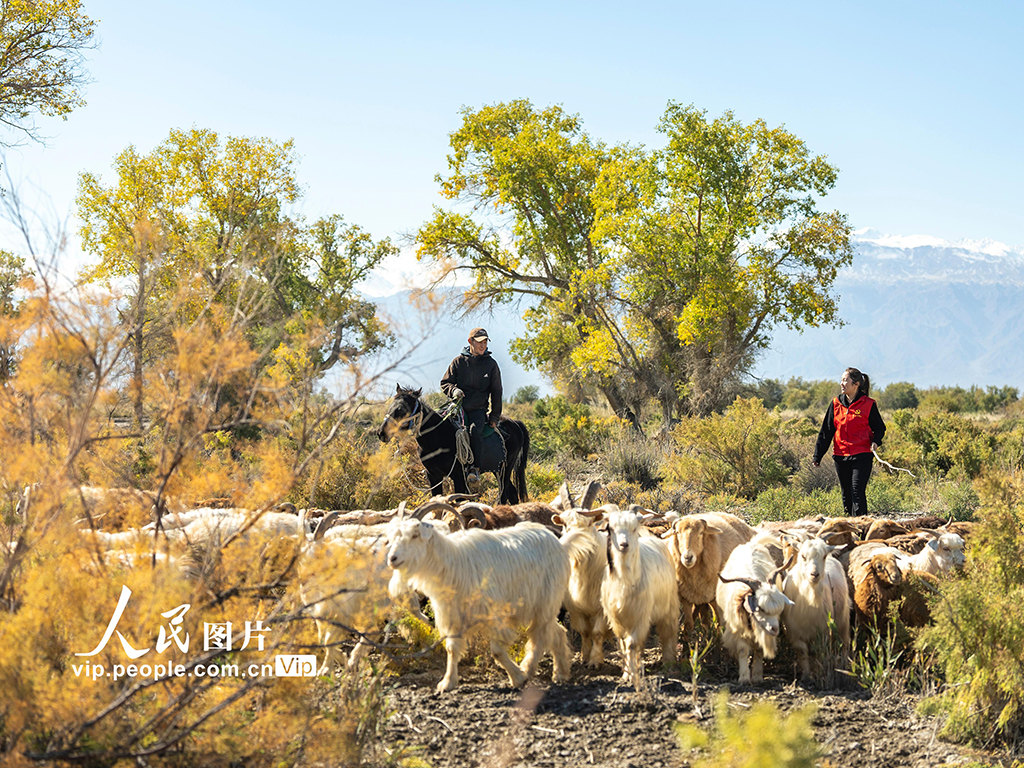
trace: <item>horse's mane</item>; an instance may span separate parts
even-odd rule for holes
[[[397,388],[397,395],[410,396],[419,400],[422,394],[422,388],[414,389],[411,387],[406,387],[399,384]]]

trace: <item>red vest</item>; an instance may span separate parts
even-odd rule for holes
[[[850,456],[870,452],[873,439],[873,434],[869,424],[869,415],[874,404],[873,400],[868,397],[861,397],[856,400],[848,407],[843,406],[838,397],[833,400],[833,411],[835,430],[833,452],[834,456]]]

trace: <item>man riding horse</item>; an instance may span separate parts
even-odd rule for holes
[[[468,346],[452,361],[440,383],[441,391],[452,400],[461,401],[467,428],[471,430],[481,430],[488,424],[496,430],[502,411],[502,387],[500,371],[497,363],[488,349],[489,336],[485,329],[478,327],[471,331],[468,338]],[[479,473],[476,467],[468,467],[466,480],[473,485],[479,480]],[[486,412],[490,400],[490,413]]]

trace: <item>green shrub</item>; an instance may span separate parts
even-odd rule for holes
[[[783,436],[799,428],[799,422],[785,421],[778,411],[768,411],[758,399],[737,399],[723,413],[701,418],[684,418],[673,431],[673,438],[679,451],[667,461],[667,477],[678,483],[696,487],[709,494],[729,493],[751,499],[766,488],[782,484],[799,465],[798,459],[783,443]]]
[[[631,431],[623,430],[621,435],[608,441],[600,450],[601,464],[604,477],[638,485],[643,490],[650,490],[659,486],[661,482],[661,462],[665,452],[657,442]]]
[[[540,395],[539,387],[535,385],[527,385],[518,388],[512,397],[511,402],[517,404],[533,403],[539,399]]]
[[[918,390],[911,382],[895,382],[890,384],[878,393],[876,400],[880,409],[891,411],[916,408],[919,402]]]
[[[747,711],[734,715],[729,712],[728,693],[724,692],[716,698],[715,731],[711,736],[695,725],[675,724],[675,730],[683,751],[699,750],[703,755],[690,764],[696,768],[810,768],[817,765],[823,753],[815,739],[812,724],[817,708],[812,704],[784,715],[774,703],[763,701],[756,703]]]
[[[787,384],[782,399],[782,404],[785,409],[801,411],[816,415],[819,421],[826,408],[838,393],[839,389],[837,381],[831,380],[805,381],[800,378],[791,378]]]
[[[950,516],[957,521],[972,521],[980,505],[980,499],[971,482],[962,481],[942,484],[938,490],[942,501],[941,514],[945,516]]]
[[[990,742],[993,736],[1017,743],[1024,735],[1024,565],[1024,504],[1014,506],[985,507],[979,514],[979,528],[972,537],[964,578],[944,580],[941,585],[941,600],[933,607],[933,625],[922,629],[917,647],[934,653],[945,674],[948,688],[932,703],[949,714],[942,734],[954,740],[979,744]]]
[[[919,472],[923,470],[941,476],[976,478],[991,463],[997,446],[995,434],[976,422],[954,414],[940,412],[922,415],[915,411],[901,410],[893,414],[886,437],[884,458],[895,465]]]
[[[538,400],[534,403],[534,418],[528,426],[531,432],[531,453],[542,458],[548,458],[563,453],[582,458],[597,452],[601,444],[619,432],[621,423],[615,416],[603,417],[595,416],[589,405],[572,403],[565,397],[560,395]]]
[[[915,483],[908,475],[901,473],[897,475],[888,474],[876,465],[865,492],[869,514],[888,517],[905,517],[917,515],[921,507],[921,500]]]
[[[751,524],[755,525],[763,521],[775,522],[799,519],[810,515],[824,515],[829,518],[843,515],[843,508],[841,494],[838,488],[826,490],[817,489],[807,494],[799,489],[791,486],[768,489],[759,494],[751,512]]]
[[[527,485],[531,498],[546,500],[552,498],[565,479],[565,474],[556,467],[546,464],[537,464],[527,463],[526,474]]]

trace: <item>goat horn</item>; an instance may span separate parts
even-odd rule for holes
[[[315,529],[313,535],[314,541],[321,540],[326,532],[333,524],[335,520],[341,514],[337,511],[331,511],[320,520]]]
[[[769,584],[774,585],[777,577],[789,569],[795,561],[798,553],[794,551],[787,562],[773,572],[768,581]]]
[[[584,492],[580,505],[583,509],[590,509],[595,501],[598,494],[602,488],[601,484],[595,480],[588,481],[588,483]]]
[[[453,493],[441,498],[449,504],[454,504],[458,502],[477,500],[481,494],[457,493]]]
[[[414,518],[422,520],[427,513],[438,509],[451,512],[457,512],[453,506],[445,502],[441,501],[431,500],[417,507],[410,515]]]
[[[572,509],[576,507],[576,505],[572,497],[567,481],[562,484],[559,490],[559,496],[562,503],[563,509]]]
[[[746,585],[756,592],[756,591],[762,583],[757,580],[743,577],[735,578],[725,578],[719,575],[719,580],[723,583],[742,583]]]

